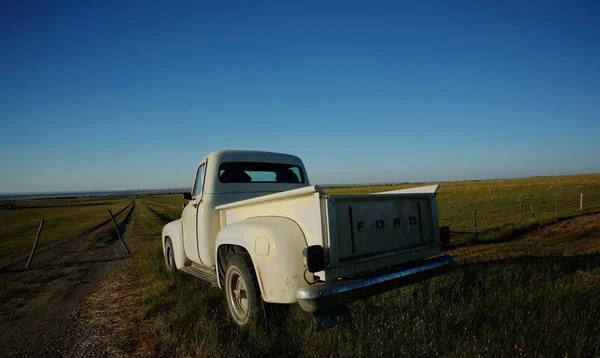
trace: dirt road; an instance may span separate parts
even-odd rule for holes
[[[21,260],[0,269],[0,357],[20,356],[50,357],[61,356],[73,357],[108,356],[115,354],[107,341],[111,332],[99,332],[102,328],[83,319],[89,309],[88,297],[112,280],[116,280],[126,261],[127,255],[110,222],[88,233],[62,241],[38,252],[28,270],[24,269],[26,260]],[[125,232],[133,217],[134,203],[117,218],[121,233]]]

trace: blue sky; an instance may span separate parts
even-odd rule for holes
[[[288,152],[303,157],[312,183],[344,183],[452,180],[600,172],[600,2],[532,2],[528,1],[490,2],[251,2],[117,2],[3,1],[0,8],[0,193],[181,187],[192,183],[196,163],[205,153],[218,149],[255,149]]]

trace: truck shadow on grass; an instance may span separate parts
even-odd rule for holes
[[[358,351],[384,355],[398,354],[410,356],[457,354],[461,356],[476,356],[484,351],[487,356],[507,355],[514,351],[515,355],[550,356],[598,356],[600,352],[600,311],[597,304],[600,299],[600,214],[594,213],[571,218],[564,218],[551,222],[529,225],[491,240],[467,247],[457,247],[448,251],[457,261],[451,273],[351,304],[353,320],[349,325],[333,329],[325,333],[325,337],[354,337],[339,344],[349,352]],[[375,339],[370,332],[378,332]]]
[[[531,256],[458,265],[453,271],[445,275],[359,302],[351,305],[354,319],[350,328],[343,328],[330,334],[343,335],[344,331],[356,333],[357,343],[368,339],[370,331],[377,330],[380,342],[402,342],[388,348],[384,346],[384,355],[397,352],[401,349],[409,355],[443,355],[462,352],[457,355],[474,356],[483,351],[490,356],[505,355],[520,350],[527,355],[563,356],[567,353],[576,356],[594,356],[599,353],[600,345],[598,338],[600,334],[598,302],[600,298],[600,254],[566,257],[557,256],[535,257]],[[371,345],[359,343],[361,350],[372,351]]]

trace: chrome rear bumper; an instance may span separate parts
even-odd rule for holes
[[[356,279],[344,279],[312,285],[298,289],[296,296],[300,305],[305,311],[312,312],[329,307],[333,307],[385,292],[400,287],[440,275],[449,271],[453,263],[452,256],[444,255],[399,266]]]

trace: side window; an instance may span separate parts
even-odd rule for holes
[[[203,183],[205,167],[205,164],[202,164],[198,169],[196,176],[196,180],[194,186],[192,196],[195,198],[201,196],[203,187]]]

